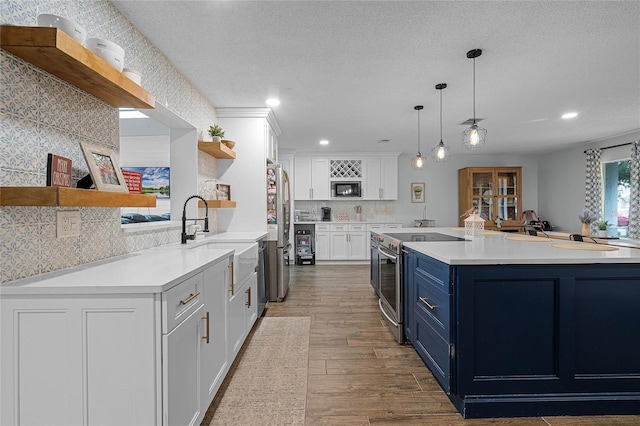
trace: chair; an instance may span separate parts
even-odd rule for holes
[[[569,238],[574,241],[585,242],[583,236],[579,234],[570,234]],[[593,238],[587,236],[586,238],[589,238],[593,243],[598,244],[598,242]]]

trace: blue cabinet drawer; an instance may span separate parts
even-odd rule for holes
[[[416,316],[420,317],[439,333],[444,340],[449,341],[450,331],[450,295],[444,292],[443,290],[420,274],[416,274],[414,278],[414,288],[412,306]]]
[[[449,345],[423,318],[416,316],[415,320],[414,339],[414,347],[424,362],[433,374],[448,395],[451,389],[450,370],[450,354]]]
[[[448,294],[451,294],[451,289],[449,284],[450,278],[450,266],[446,264],[421,254],[416,254],[416,274],[422,276],[429,281],[440,288]]]

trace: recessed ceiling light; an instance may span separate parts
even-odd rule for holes
[[[280,103],[279,99],[275,98],[270,98],[266,100],[266,103],[267,105],[272,107],[280,105]]]
[[[578,113],[576,112],[570,112],[562,115],[561,118],[565,119],[569,119],[574,118],[578,116]]]
[[[329,143],[329,141],[327,140],[320,140],[320,145],[328,145]]]

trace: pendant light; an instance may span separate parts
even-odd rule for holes
[[[417,137],[417,146],[418,148],[417,155],[412,158],[411,165],[413,169],[418,170],[423,170],[426,166],[426,158],[421,155],[420,148],[420,111],[424,108],[422,105],[418,105],[413,108],[417,111],[417,120],[418,124]]]
[[[465,130],[462,134],[462,144],[467,148],[471,150],[481,148],[486,142],[486,138],[487,130],[479,127],[476,122],[475,103],[475,58],[479,57],[482,53],[482,49],[474,49],[467,52],[467,58],[473,59],[473,122],[469,129]]]
[[[450,151],[448,147],[444,143],[442,139],[442,131],[443,127],[442,122],[442,91],[447,87],[447,83],[440,83],[435,86],[436,89],[440,91],[440,141],[432,150],[432,157],[434,161],[439,162],[443,162],[447,161],[450,157]]]

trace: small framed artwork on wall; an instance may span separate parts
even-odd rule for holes
[[[424,203],[425,201],[425,183],[423,182],[413,182],[415,183],[411,183],[411,202],[414,203]]]
[[[97,190],[103,191],[122,192],[129,192],[123,174],[118,164],[115,152],[109,149],[95,146],[81,142],[81,148],[90,173],[91,178]]]
[[[217,184],[218,198],[220,200],[231,200],[231,190],[230,185],[226,184]]]

